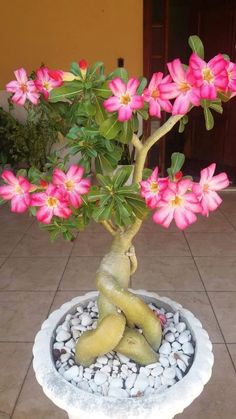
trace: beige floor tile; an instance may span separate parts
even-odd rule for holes
[[[231,356],[234,363],[236,369],[236,343],[234,344],[229,344],[227,345]]]
[[[187,233],[196,232],[217,232],[234,231],[234,228],[230,224],[222,213],[219,210],[212,213],[211,213],[209,217],[198,216],[197,222],[188,227],[186,231]]]
[[[190,246],[192,252],[194,256],[214,256],[218,257],[227,256],[236,256],[236,231],[232,232],[227,232],[217,233],[186,233],[186,237]]]
[[[6,259],[7,258],[0,258],[0,266],[2,266],[2,265]]]
[[[18,233],[20,232],[15,231],[10,234],[8,233],[10,232],[5,232],[0,230],[0,257],[7,257],[13,250],[16,245],[20,240],[23,236],[23,233]]]
[[[236,292],[209,292],[209,297],[211,301],[223,334],[227,343],[236,343]]]
[[[47,315],[51,303],[55,292],[28,292],[6,291],[0,291],[0,328],[1,332],[0,339],[3,341],[14,341],[18,342],[27,341],[33,341],[36,334]]]
[[[50,237],[48,232],[37,229],[34,225],[33,228],[28,230],[27,234],[24,237],[13,252],[12,256],[21,257],[39,256],[52,257],[52,256],[57,257],[65,256],[69,255],[73,246],[73,242],[68,242],[60,238],[56,239],[53,243],[50,241]]]
[[[0,210],[0,230],[1,232],[10,233],[15,231],[20,233],[20,232],[24,233],[30,226],[34,221],[34,219],[27,213],[22,214],[16,213],[12,213],[7,205],[4,211]]]
[[[185,410],[183,414],[176,416],[176,419],[235,419],[236,415],[235,412],[236,406],[235,401],[236,379],[236,375],[232,367],[232,364],[226,349],[225,345],[214,345],[215,363],[213,369],[213,375],[211,379],[204,389],[200,396]]]
[[[190,256],[190,252],[187,244],[183,234],[175,233],[168,233],[170,232],[155,234],[153,229],[152,234],[144,233],[140,233],[137,237],[134,242],[135,247],[138,257],[147,256],[159,257],[162,256]]]
[[[61,282],[59,288],[62,290],[90,290],[88,289],[95,290],[95,274],[99,266],[100,260],[101,262],[101,257],[86,257],[80,256],[82,257],[71,257],[68,263]]]
[[[0,419],[10,419],[10,416],[9,415],[5,413],[0,410]]]
[[[0,379],[0,419],[1,417],[1,411],[6,414],[11,414],[25,376],[32,357],[32,345],[28,343],[7,343],[0,343],[0,372],[1,370]]]
[[[27,376],[19,398],[13,414],[12,419],[64,419],[68,418],[67,414],[62,410],[53,404],[45,395],[41,387],[38,383],[35,378],[34,372],[32,367],[31,367]]]
[[[196,262],[201,276],[205,286],[208,291],[236,291],[236,257],[228,257],[195,257]]]
[[[50,312],[51,312],[59,308],[65,303],[70,301],[74,298],[80,295],[82,295],[86,293],[86,291],[79,291],[73,290],[75,291],[58,291],[55,296]]]
[[[138,269],[132,277],[132,287],[137,288],[143,288],[149,290],[155,290],[184,291],[188,290],[195,291],[203,291],[204,289],[193,259],[190,257],[151,257],[145,256],[139,258]]]
[[[168,292],[160,292],[160,295],[166,296],[181,304],[185,308],[190,310],[201,322],[204,328],[208,333],[213,343],[223,343],[223,338],[217,323],[215,316],[205,292],[172,292],[166,291]]]
[[[64,270],[68,257],[57,258],[31,257],[29,258],[9,258],[0,270],[0,289],[2,290],[45,291],[56,290]]]
[[[72,252],[72,256],[104,256],[109,250],[112,240],[111,235],[107,232],[103,232],[99,234],[94,232],[95,233],[86,233],[86,231],[78,234],[77,238],[74,243],[74,246]]]
[[[225,193],[221,193],[221,197],[223,201],[219,208],[220,208],[220,212],[221,211],[224,213],[232,212],[236,212],[236,190],[231,192],[226,191]]]

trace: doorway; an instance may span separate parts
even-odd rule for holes
[[[144,0],[144,74],[149,80],[152,72],[161,71],[167,74],[166,62],[171,61],[178,56],[184,64],[188,61],[191,51],[188,45],[188,37],[194,33],[201,37],[205,47],[205,57],[207,61],[219,52],[228,54],[232,61],[236,61],[236,0],[202,0],[195,2],[184,0]],[[202,108],[194,108],[189,115],[189,123],[182,134],[178,134],[178,127],[168,134],[162,142],[150,152],[148,163],[149,167],[159,166],[164,174],[169,166],[171,153],[175,151],[184,152],[186,159],[184,171],[193,176],[197,180],[200,170],[212,162],[216,162],[218,171],[226,171],[232,183],[236,183],[236,98],[224,105],[223,115],[214,114],[215,120],[214,130],[206,131]],[[150,123],[146,128],[146,132],[151,131]],[[155,125],[159,121],[154,121]]]

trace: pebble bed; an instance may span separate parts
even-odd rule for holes
[[[79,305],[75,314],[67,314],[64,322],[57,327],[53,347],[53,355],[56,368],[61,375],[73,385],[88,392],[110,397],[123,398],[142,396],[162,391],[178,382],[188,371],[192,364],[194,355],[194,342],[185,322],[181,318],[178,312],[166,312],[163,308],[159,309],[152,304],[149,304],[150,308],[163,318],[166,322],[163,326],[163,336],[162,343],[158,351],[159,355],[159,362],[154,363],[144,367],[137,364],[125,356],[113,351],[103,356],[98,357],[95,363],[88,368],[75,364],[74,357],[76,342],[84,331],[95,329],[97,325],[98,310],[96,301],[89,301],[86,307]]]

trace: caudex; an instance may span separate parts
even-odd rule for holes
[[[92,219],[101,224],[113,237],[111,248],[102,260],[96,274],[96,285],[99,292],[98,302],[99,316],[97,328],[83,333],[76,343],[76,362],[88,367],[98,357],[114,349],[144,366],[158,360],[158,349],[161,343],[162,333],[160,318],[138,297],[128,290],[130,276],[138,269],[133,241],[143,222],[153,209],[153,222],[168,228],[173,219],[179,229],[184,229],[197,220],[196,213],[206,216],[220,205],[221,199],[217,191],[227,187],[229,182],[226,173],[214,175],[215,163],[202,170],[199,183],[183,174],[184,154],[175,152],[171,158],[171,166],[166,177],[159,177],[157,167],[154,171],[144,169],[147,154],[151,147],[163,138],[178,122],[181,133],[188,122],[188,114],[194,106],[203,108],[207,131],[215,125],[212,111],[223,113],[222,103],[232,98],[236,93],[236,66],[226,55],[218,54],[208,62],[204,61],[204,47],[198,36],[190,36],[189,44],[193,51],[187,66],[177,59],[167,64],[169,74],[165,76],[160,72],[154,73],[148,86],[145,78],[129,78],[126,70],[120,67],[106,77],[103,63],[99,62],[89,67],[85,60],[72,64],[70,73],[41,67],[28,78],[25,70],[21,68],[15,71],[16,80],[7,84],[6,89],[12,93],[11,102],[23,106],[33,115],[35,106],[42,106],[51,117],[61,122],[60,138],[66,138],[63,148],[67,151],[65,159],[56,154],[49,156],[44,172],[31,167],[13,174],[10,170],[3,170],[2,177],[6,184],[0,187],[0,198],[11,201],[11,211],[24,212],[28,210],[51,235],[53,240],[61,233],[66,240],[72,240],[74,230],[83,230]],[[172,115],[147,139],[138,137],[139,119],[160,118],[162,110]],[[135,151],[134,165],[118,166],[123,152],[127,145]],[[79,153],[78,164],[68,165],[70,156]],[[93,187],[88,177],[95,170],[97,181]],[[137,328],[143,330],[141,335]]]

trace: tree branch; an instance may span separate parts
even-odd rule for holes
[[[105,220],[104,220],[100,222],[109,233],[113,236],[115,236],[117,233],[116,229],[114,227],[109,221]]]
[[[143,145],[139,138],[136,134],[133,134],[132,141],[132,143],[137,150],[138,151],[140,151],[143,147]]]

